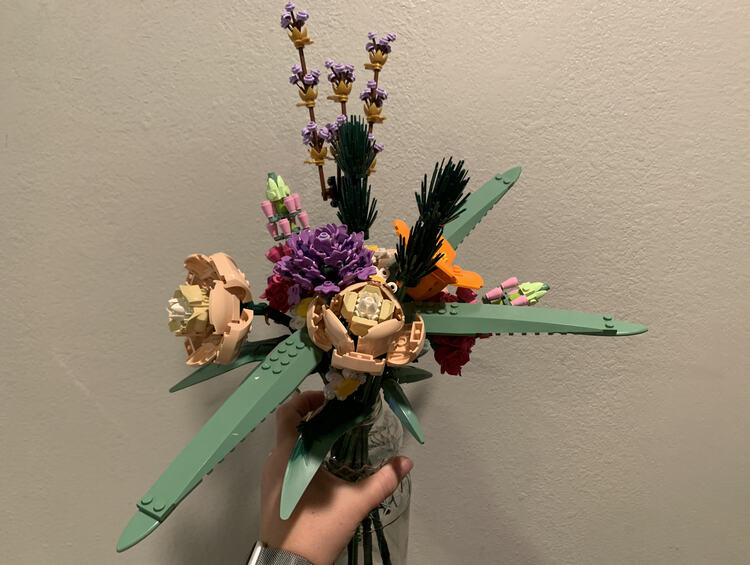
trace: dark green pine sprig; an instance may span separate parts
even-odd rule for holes
[[[403,283],[398,295],[402,299],[407,288],[417,286],[422,278],[432,272],[443,255],[439,252],[443,227],[449,222],[456,219],[462,212],[468,197],[464,192],[469,179],[461,161],[454,163],[452,157],[435,165],[429,185],[425,173],[421,186],[421,192],[415,193],[420,219],[411,227],[408,243],[400,236],[396,252],[396,262],[398,269],[398,280]]]
[[[421,186],[421,192],[415,194],[420,217],[427,223],[437,223],[442,226],[457,218],[461,213],[469,195],[464,193],[469,180],[462,160],[455,164],[450,156],[446,164],[444,158],[441,163],[436,163],[433,172],[429,186],[427,184],[427,177],[425,173]]]
[[[369,235],[369,230],[377,216],[377,199],[371,198],[371,188],[368,184],[368,171],[371,167],[377,153],[374,140],[370,138],[365,122],[355,115],[351,117],[337,129],[337,140],[332,143],[334,157],[342,174],[338,188],[339,197],[338,206],[338,219],[348,227],[350,232],[364,232],[366,240]]]
[[[398,298],[402,298],[407,288],[417,286],[420,280],[434,270],[437,263],[444,255],[439,253],[442,231],[442,226],[434,222],[426,223],[420,218],[410,229],[408,242],[400,235],[396,248],[396,260],[398,276],[398,280],[403,283]]]
[[[376,209],[377,199],[371,198],[371,188],[368,184],[367,176],[351,179],[347,176],[343,176],[339,186],[338,217],[341,222],[347,226],[350,232],[364,232],[364,238],[369,240],[369,228],[373,225],[378,213]]]

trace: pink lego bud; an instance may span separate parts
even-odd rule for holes
[[[493,302],[502,298],[503,292],[502,288],[497,287],[485,293],[485,297],[488,301]]]
[[[290,236],[291,232],[290,223],[288,219],[283,219],[278,222],[278,225],[282,232],[284,236]]]
[[[303,211],[302,211],[297,215],[297,220],[303,229],[309,229],[309,220],[307,212]]]
[[[283,202],[288,212],[291,213],[295,212],[297,209],[294,198],[292,196],[288,196],[283,198]]]
[[[271,237],[275,239],[278,235],[278,231],[277,227],[275,223],[268,223],[266,226],[268,231],[271,236]]]
[[[294,199],[295,205],[295,210],[299,210],[301,207],[301,201],[300,196],[298,193],[294,193],[290,196]]]
[[[270,201],[266,200],[266,201],[261,202],[261,208],[264,214],[268,219],[272,218],[274,214],[273,207],[272,203]]]
[[[519,283],[517,277],[511,277],[505,281],[500,284],[500,285],[503,289],[507,291],[509,288],[513,288],[518,286]]]
[[[524,295],[523,295],[512,300],[511,303],[512,306],[528,306],[529,302],[528,298]]]

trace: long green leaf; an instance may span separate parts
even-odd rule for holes
[[[348,412],[342,411],[342,417],[337,421],[331,423],[331,427],[325,430],[315,426],[317,435],[310,434],[300,435],[292,451],[286,470],[282,487],[280,507],[280,517],[284,520],[288,519],[333,445],[342,435],[366,419],[369,410],[364,404],[358,403],[359,409],[354,409]],[[333,400],[327,406],[337,403],[341,405],[345,403]]]
[[[423,444],[425,440],[422,430],[417,417],[413,410],[409,401],[400,385],[395,379],[389,378],[385,378],[382,383],[384,396],[388,404],[407,430],[410,432],[419,443]]]
[[[286,335],[247,343],[242,346],[238,357],[233,363],[222,365],[214,363],[201,367],[170,388],[168,392],[175,392],[206,381],[244,365],[253,362],[262,361],[271,350],[279,343],[288,337],[290,337]]]
[[[405,367],[395,367],[391,369],[393,375],[400,384],[417,382],[424,380],[433,376],[431,372],[423,369],[412,366],[407,366]]]

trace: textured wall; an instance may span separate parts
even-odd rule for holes
[[[311,62],[319,67],[327,56],[363,64],[366,31],[395,31],[399,36],[381,82],[391,93],[378,137],[386,146],[373,181],[382,207],[374,238],[391,243],[390,217],[414,218],[413,191],[437,158],[450,154],[466,159],[475,187],[494,173],[522,163],[522,180],[461,247],[460,264],[496,282],[510,275],[552,283],[545,306],[600,311],[649,325],[650,333],[636,338],[502,337],[481,341],[462,377],[438,376],[410,390],[428,438],[426,446],[406,445],[416,462],[410,550],[412,563],[746,564],[750,550],[750,494],[748,310],[743,292],[748,286],[748,163],[750,43],[748,1],[518,2],[355,2],[310,0]],[[277,24],[283,1],[135,2],[6,0],[0,4],[0,252],[3,280],[1,405],[2,463],[0,562],[19,564],[171,564],[240,563],[257,535],[259,468],[270,446],[270,426],[264,426],[191,495],[155,535],[121,556],[113,549],[137,499],[235,387],[242,375],[233,375],[172,396],[166,389],[185,375],[180,343],[166,331],[164,307],[188,253],[224,250],[238,259],[259,294],[269,267],[260,257],[269,244],[258,206],[266,172],[275,169],[301,194],[315,223],[334,219],[330,208],[319,201],[314,169],[306,165],[298,132],[307,119],[286,76],[296,54]],[[336,115],[324,101],[320,116]],[[258,322],[256,336],[272,335]]]

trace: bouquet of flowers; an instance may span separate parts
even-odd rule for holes
[[[321,71],[307,66],[305,48],[312,44],[306,25],[310,15],[289,2],[281,16],[281,25],[297,50],[300,61],[292,66],[290,80],[310,118],[300,133],[309,157],[305,162],[317,167],[322,197],[337,209],[337,220],[313,227],[297,193],[293,193],[279,174],[268,173],[262,209],[273,244],[266,255],[270,263],[266,289],[255,302],[244,274],[233,259],[224,253],[190,255],[185,261],[187,276],[168,302],[169,329],[184,339],[188,364],[200,367],[170,390],[175,392],[252,362],[259,362],[244,381],[137,504],[138,510],[118,542],[118,550],[126,550],[154,530],[228,453],[312,373],[321,375],[327,403],[299,427],[299,438],[288,462],[281,499],[281,518],[288,518],[321,464],[340,476],[354,481],[375,471],[380,463],[372,454],[373,415],[381,410],[381,397],[405,428],[422,444],[425,436],[404,389],[406,384],[430,377],[430,372],[418,366],[420,357],[431,351],[443,374],[460,375],[476,340],[499,334],[575,334],[609,336],[633,335],[647,331],[642,325],[614,320],[613,316],[533,307],[550,289],[542,282],[521,282],[514,276],[485,290],[484,278],[455,264],[458,247],[475,226],[519,179],[520,167],[500,173],[472,192],[466,191],[470,180],[462,160],[441,159],[423,179],[416,195],[416,216],[410,225],[397,218],[393,223],[396,238],[391,246],[369,243],[369,231],[379,214],[370,183],[377,157],[384,147],[373,138],[373,127],[386,119],[382,112],[388,94],[379,83],[397,35],[368,33],[366,70],[373,73],[359,97],[363,105],[363,118],[346,112],[355,77],[354,65],[324,61],[338,117],[320,127],[315,114]],[[377,528],[388,507],[374,509],[349,547],[350,561],[361,541],[367,562],[372,562],[371,532],[375,530],[381,562],[391,563],[388,541]],[[248,341],[255,315],[288,329],[280,338]],[[327,161],[334,161],[336,172],[327,178],[323,172]]]

